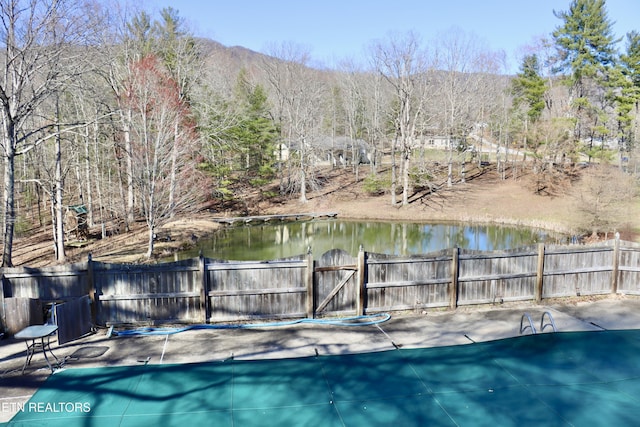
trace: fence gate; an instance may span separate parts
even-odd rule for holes
[[[357,309],[357,288],[358,284],[357,265],[357,259],[345,251],[338,249],[334,249],[327,252],[316,262],[314,270],[314,281],[315,285],[314,294],[314,315],[318,317],[339,314],[346,314],[353,315]]]
[[[91,302],[89,296],[83,296],[83,297],[68,301],[61,304],[55,305],[55,317],[59,328],[58,333],[58,344],[63,344],[81,337],[87,334],[91,331],[91,310],[90,306]]]

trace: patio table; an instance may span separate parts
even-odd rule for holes
[[[51,354],[59,365],[59,360],[52,351],[50,347],[50,337],[58,331],[58,325],[46,324],[44,325],[34,325],[27,327],[15,334],[15,338],[18,339],[24,340],[27,347],[27,354],[25,362],[22,369],[22,375],[26,367],[31,362],[33,355],[37,352],[42,352],[46,361],[47,365],[53,374],[54,370],[47,355],[47,352]]]

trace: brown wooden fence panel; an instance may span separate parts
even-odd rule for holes
[[[92,323],[90,305],[91,302],[89,296],[85,296],[55,306],[55,320],[58,326],[58,344],[63,344],[69,342],[89,333],[91,331]]]
[[[380,254],[368,253],[366,262],[367,266],[366,278],[366,312],[372,312],[399,310],[417,310],[432,307],[445,307],[449,305],[448,288],[451,281],[451,254],[447,251],[441,251],[421,256],[401,257]]]
[[[195,322],[201,319],[200,291],[198,277],[198,259],[153,265],[138,265],[93,263],[93,277],[100,306],[99,319],[100,324],[187,322]]]
[[[618,270],[618,292],[633,295],[640,295],[640,248],[636,247],[625,247],[620,249],[620,258]]]
[[[296,317],[306,317],[307,289],[305,279],[307,270],[306,255],[301,255],[296,257],[269,261],[233,261],[207,260],[205,266],[207,277],[210,314],[209,321],[213,322],[234,321],[239,320]]]
[[[468,250],[460,250],[457,305],[496,303],[508,301],[529,300],[534,298],[534,293],[538,255],[537,250],[530,248],[521,248],[509,251],[484,252]]]
[[[4,300],[3,308],[3,313],[6,317],[3,319],[4,323],[4,331],[10,335],[14,334],[26,327],[32,325],[44,324],[44,313],[41,301],[38,299],[19,297],[11,297]]]
[[[613,258],[613,247],[571,247],[549,246],[545,252],[543,298],[606,294],[611,292]]]
[[[14,297],[35,298],[45,302],[63,301],[69,299],[78,298],[88,294],[87,262],[73,264],[40,268],[19,267],[3,268],[3,285],[5,298]]]
[[[417,256],[405,257],[361,252],[356,258],[341,250],[328,251],[315,262],[310,254],[269,261],[222,261],[199,258],[172,263],[146,265],[108,264],[95,261],[38,269],[24,267],[0,269],[2,280],[0,315],[3,328],[7,328],[7,301],[13,298],[31,298],[44,305],[70,301],[89,295],[94,323],[103,324],[184,322],[191,323],[237,321],[252,319],[300,318],[317,315],[324,316],[369,312],[411,310],[472,304],[482,304],[543,298],[607,294],[612,292],[640,294],[640,245],[616,242],[597,246],[553,246],[494,252],[448,250]]]

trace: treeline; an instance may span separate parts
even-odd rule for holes
[[[311,66],[309,52],[290,42],[272,47],[264,54],[222,48],[212,41],[195,38],[177,10],[166,8],[156,18],[144,11],[80,0],[8,0],[1,4],[0,101],[2,115],[3,195],[3,266],[11,266],[14,234],[35,223],[52,224],[57,260],[65,260],[64,235],[79,225],[69,226],[69,212],[86,211],[87,226],[102,225],[105,232],[115,224],[127,225],[144,218],[149,230],[147,257],[152,255],[157,226],[177,215],[183,215],[212,199],[233,200],[239,185],[262,189],[266,182],[279,182],[277,193],[306,200],[306,192],[318,185],[316,170],[321,162],[352,168],[359,175],[361,162],[369,165],[368,172],[377,181],[378,164],[389,162],[390,175],[382,180],[393,204],[407,204],[412,186],[430,183],[432,166],[421,154],[434,147],[448,152],[448,187],[464,181],[466,164],[471,161],[482,163],[490,151],[500,172],[509,161],[529,159],[525,164],[540,182],[535,191],[552,184],[567,162],[615,162],[621,170],[634,171],[640,95],[640,34],[628,33],[621,49],[603,0],[573,0],[568,11],[555,12],[559,27],[527,52],[516,77],[506,75],[503,53],[487,50],[476,37],[454,29],[425,44],[416,33],[390,34],[369,44],[365,65],[346,60],[334,71]]]

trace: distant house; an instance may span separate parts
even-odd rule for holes
[[[426,148],[446,149],[449,145],[449,138],[445,136],[434,135],[425,137],[422,145]]]
[[[314,139],[307,143],[307,150],[315,159],[316,164],[345,165],[356,164],[370,164],[373,160],[373,151],[368,143],[360,139],[355,140],[351,138],[343,136],[336,137],[322,136]],[[300,143],[296,141],[290,144],[282,143],[279,145],[274,153],[275,157],[281,162],[288,160],[292,152],[300,151]]]
[[[431,135],[429,136],[424,136],[421,140],[421,144],[419,145],[423,148],[440,149],[445,150],[449,148],[450,141],[453,146],[455,150],[456,149],[466,142],[464,138],[456,137],[451,138],[447,136],[439,135]]]
[[[323,159],[333,165],[370,164],[373,160],[373,151],[368,143],[360,139],[354,139],[344,136],[337,137],[325,137],[319,138],[314,141],[314,146],[318,151]]]

